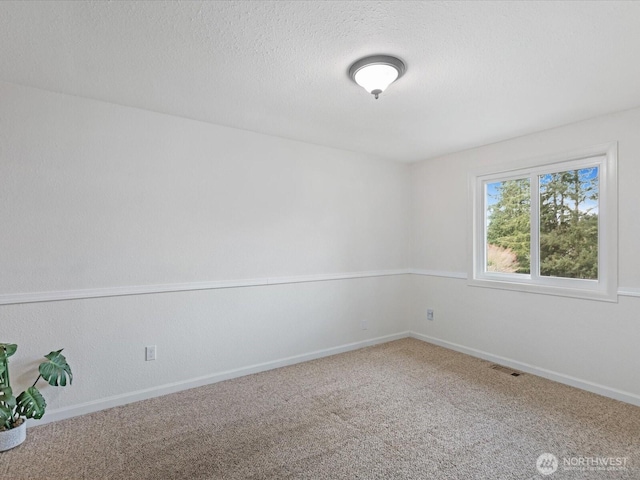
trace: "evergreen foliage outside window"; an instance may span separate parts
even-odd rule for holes
[[[598,280],[598,226],[599,170],[597,166],[583,169],[560,172],[540,176],[540,275],[549,276]]]
[[[472,197],[474,201],[473,264],[471,268],[470,283],[482,286],[497,286],[536,292],[614,300],[617,272],[617,164],[615,144],[597,147],[580,156],[558,162],[552,162],[545,158],[540,162],[531,161],[523,168],[504,169],[500,172],[471,175]]]
[[[529,178],[488,183],[486,187],[486,194],[487,226],[486,232],[487,256],[487,270],[496,272],[509,273],[530,273],[530,248],[531,242],[530,221],[531,191]],[[509,256],[509,263],[497,261],[498,256],[502,257]]]

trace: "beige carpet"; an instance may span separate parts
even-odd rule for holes
[[[489,368],[490,363],[412,339],[407,339],[195,389],[30,429],[26,444],[0,455],[0,478],[5,479],[387,479],[640,479],[640,408],[608,399],[530,375],[515,377]],[[624,457],[627,469],[615,471],[587,470],[565,470],[564,461],[587,462],[586,458]],[[536,468],[537,457],[546,452],[554,454],[560,463],[556,472],[545,477]]]

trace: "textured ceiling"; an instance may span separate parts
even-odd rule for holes
[[[400,161],[416,161],[640,105],[640,2],[331,2],[327,1],[227,2],[92,1],[54,2],[0,2],[0,81],[16,83],[339,148],[370,153]],[[376,101],[346,76],[350,64],[363,56],[381,53],[399,55],[406,63],[409,71]]]

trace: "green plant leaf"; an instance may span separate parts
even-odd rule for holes
[[[13,395],[11,387],[0,387],[0,405],[4,405],[11,409],[13,409],[16,405],[16,399]]]
[[[13,418],[13,414],[12,413],[13,409],[5,405],[0,403],[0,425],[5,425],[6,429],[11,427],[11,422]]]
[[[3,355],[6,351],[6,357],[10,357],[11,356],[16,352],[17,348],[18,348],[16,344],[0,343],[0,355]]]
[[[17,411],[18,415],[28,418],[41,419],[45,412],[46,404],[44,399],[37,388],[32,386],[20,394],[17,398]]]
[[[12,356],[17,350],[17,345],[13,344],[0,343],[0,382],[4,383],[4,372],[6,372],[8,368],[8,357]]]
[[[41,363],[39,367],[39,372],[43,379],[53,386],[66,386],[68,376],[70,385],[73,377],[70,366],[67,363],[66,358],[61,354],[62,350],[52,352],[45,356],[48,360],[48,361]]]

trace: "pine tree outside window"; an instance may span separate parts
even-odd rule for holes
[[[559,156],[518,162],[493,171],[474,172],[470,177],[473,219],[472,256],[469,277],[471,285],[493,287],[602,300],[617,301],[617,144],[608,144]]]

